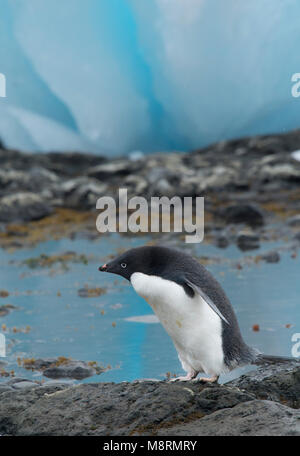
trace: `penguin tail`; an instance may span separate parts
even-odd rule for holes
[[[278,356],[274,355],[258,354],[252,364],[258,365],[273,364],[287,363],[294,362],[300,363],[300,358]]]

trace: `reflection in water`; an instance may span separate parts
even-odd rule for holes
[[[14,369],[16,375],[31,378],[40,378],[40,374],[25,370],[17,364],[17,358],[39,358],[64,356],[87,361],[96,361],[101,365],[111,365],[112,369],[100,375],[85,380],[85,382],[98,381],[129,381],[140,378],[164,378],[167,372],[181,374],[181,367],[171,340],[154,317],[148,304],[134,292],[129,283],[120,277],[99,273],[97,268],[107,260],[109,255],[119,253],[120,249],[126,249],[146,243],[150,238],[139,236],[134,239],[111,234],[96,241],[78,240],[65,240],[45,242],[30,250],[21,250],[10,253],[1,250],[0,262],[1,288],[10,292],[8,298],[0,298],[0,305],[11,304],[19,308],[0,318],[0,325],[6,324],[7,357],[0,359],[7,362],[6,370]],[[210,245],[200,244],[192,246],[194,254],[200,256],[218,257],[222,260],[213,262],[208,268],[222,284],[233,304],[246,342],[265,353],[291,356],[292,334],[300,331],[300,305],[299,259],[292,259],[288,253],[282,254],[281,261],[275,264],[252,264],[240,270],[235,267],[235,262],[244,256],[235,246],[222,250]],[[43,254],[51,255],[73,250],[80,254],[85,254],[89,259],[88,263],[68,263],[65,269],[58,262],[49,267],[32,269],[20,264],[23,260]],[[78,295],[78,289],[85,287],[104,287],[107,291],[100,296],[83,298]],[[222,377],[220,381],[226,381],[253,367],[245,367]],[[257,323],[261,330],[255,333],[251,327]],[[17,332],[28,325],[30,332]],[[271,249],[270,243],[262,247],[261,251]]]

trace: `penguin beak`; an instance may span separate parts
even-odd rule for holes
[[[103,272],[107,271],[107,265],[105,264],[101,266],[98,268],[98,270]]]

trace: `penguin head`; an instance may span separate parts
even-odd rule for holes
[[[167,255],[164,255],[163,248],[156,246],[144,246],[142,247],[134,248],[127,251],[116,258],[100,267],[99,266],[99,271],[107,272],[119,275],[130,281],[131,276],[136,272],[140,272],[148,275],[157,274],[165,269],[168,263],[167,259]]]

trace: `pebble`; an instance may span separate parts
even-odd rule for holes
[[[237,245],[239,249],[243,251],[255,249],[259,248],[260,244],[260,240],[258,235],[254,233],[240,232],[237,237]]]

